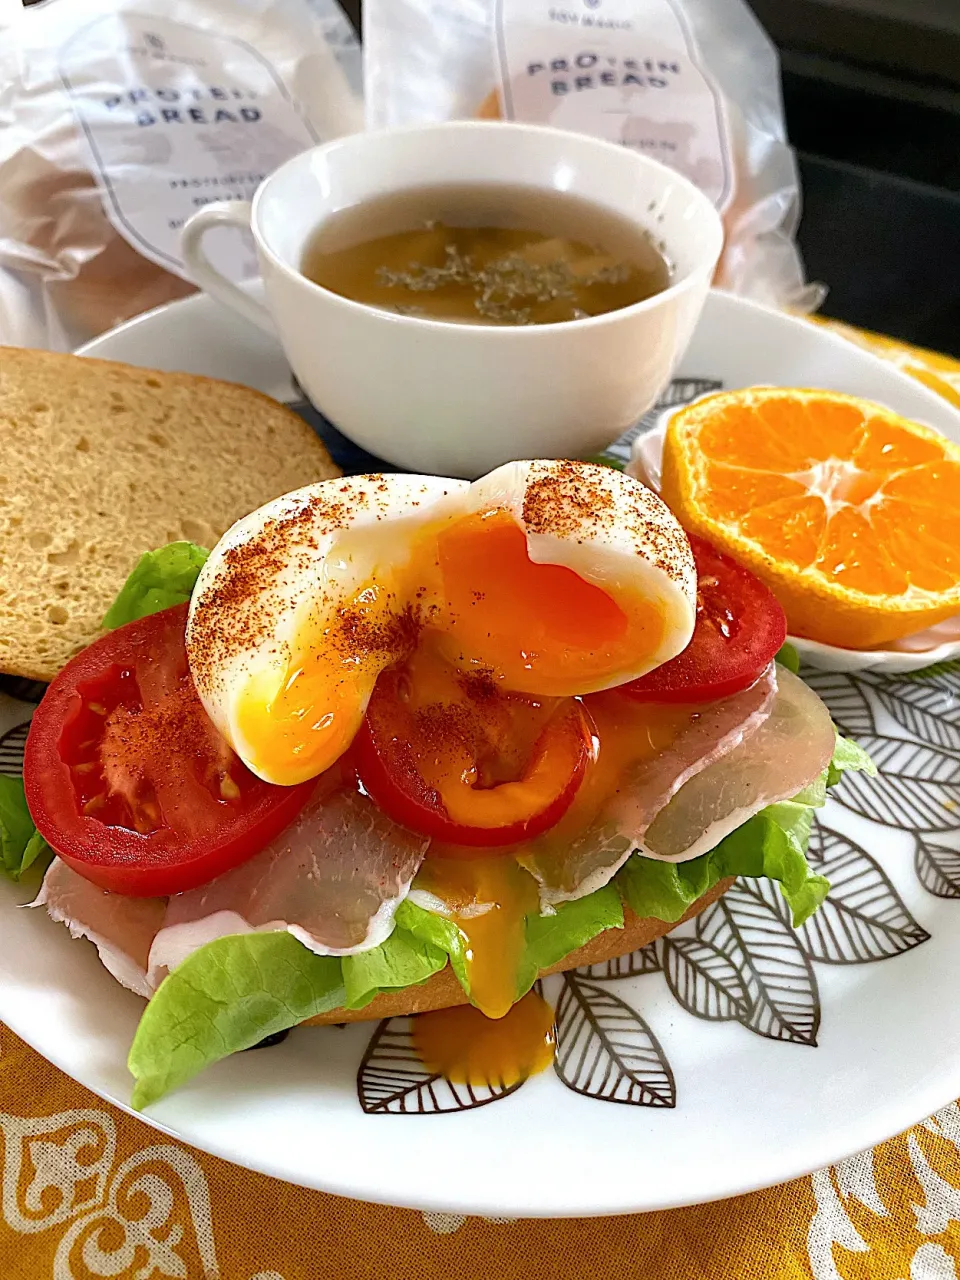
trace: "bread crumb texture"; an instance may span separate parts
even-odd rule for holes
[[[210,548],[235,520],[285,492],[340,473],[312,429],[290,410],[250,388],[191,375],[161,372],[55,353],[0,346],[0,672],[49,681],[68,659],[96,638],[103,616],[142,552],[182,538]]]

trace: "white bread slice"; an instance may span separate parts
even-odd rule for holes
[[[153,371],[115,363],[29,349],[0,347],[0,673],[49,681],[69,658],[98,636],[101,619],[142,552],[184,538],[209,548],[237,518],[293,488],[340,474],[312,429],[290,410],[250,388],[191,375]]]

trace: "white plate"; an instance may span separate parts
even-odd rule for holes
[[[960,657],[960,616],[955,616],[928,629],[904,638],[888,648],[869,650],[847,649],[801,637],[787,636],[806,664],[819,670],[851,672],[873,670],[890,674],[916,671]],[[660,487],[663,444],[668,421],[677,408],[663,408],[653,428],[632,439],[628,470],[658,492]]]
[[[724,1197],[800,1175],[897,1132],[960,1094],[960,854],[954,812],[960,810],[960,679],[948,671],[929,684],[868,674],[814,677],[841,723],[869,743],[885,773],[876,783],[845,782],[824,814],[823,850],[836,880],[836,900],[816,925],[795,936],[784,924],[772,895],[732,890],[707,922],[728,958],[712,988],[702,978],[685,989],[695,1009],[730,1019],[711,1022],[680,1007],[661,971],[636,977],[548,980],[547,995],[560,1001],[561,1059],[587,1094],[614,1090],[627,1106],[572,1092],[552,1070],[491,1104],[439,1115],[418,1111],[415,1080],[403,1097],[409,1113],[365,1112],[358,1098],[358,1071],[367,1107],[399,1106],[404,1082],[395,1064],[396,1100],[372,1093],[363,1065],[375,1026],[295,1031],[283,1044],[222,1063],[154,1108],[147,1121],[209,1152],[297,1183],[373,1201],[485,1215],[585,1215],[647,1210]],[[92,949],[37,912],[12,909],[22,892],[1,886],[0,1019],[76,1079],[122,1107],[130,1093],[124,1060],[141,1004],[102,972]],[[956,435],[956,416],[932,394],[837,337],[730,298],[713,296],[674,388],[675,395],[760,381],[829,386],[872,397]],[[203,299],[193,299],[135,322],[93,344],[92,354],[249,381],[270,393],[290,391],[283,360],[267,340]],[[613,1010],[624,1017],[632,1078],[603,1064],[604,1041],[596,1034]],[[635,968],[679,963],[677,948],[636,956]],[[458,1105],[449,1087],[419,1092],[421,1106]],[[29,707],[7,700],[0,731],[26,717]],[[0,743],[0,768],[13,748]]]

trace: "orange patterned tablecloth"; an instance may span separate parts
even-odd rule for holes
[[[575,1221],[497,1221],[369,1206],[289,1186],[193,1151],[98,1100],[0,1026],[0,1129],[3,1133],[0,1232],[0,1280],[415,1280],[620,1280],[960,1280],[960,1107],[954,1102],[908,1133],[806,1179],[718,1204],[646,1215]],[[960,362],[834,325],[854,341],[866,345],[960,406]]]

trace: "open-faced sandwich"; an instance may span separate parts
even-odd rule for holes
[[[860,749],[838,738],[826,708],[790,667],[782,608],[758,578],[700,538],[689,538],[665,504],[639,481],[607,467],[564,461],[514,462],[473,483],[399,474],[322,480],[271,502],[235,524],[209,554],[181,543],[152,554],[149,573],[135,571],[107,618],[108,631],[61,669],[36,711],[25,750],[24,792],[39,835],[55,852],[36,902],[95,946],[118,981],[149,1000],[131,1052],[135,1105],[145,1106],[210,1063],[305,1020],[336,1022],[470,1004],[491,1020],[525,1016],[535,1029],[529,1044],[549,1045],[552,1011],[531,989],[540,974],[627,954],[700,909],[740,874],[776,880],[796,922],[815,911],[829,887],[804,858],[813,813],[842,769],[868,764]],[[513,1064],[519,1074],[537,1066],[536,1053]]]

